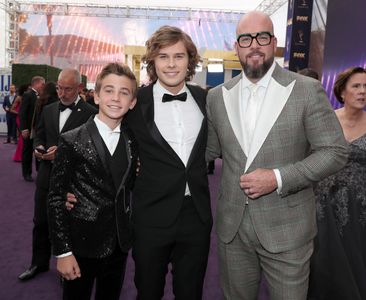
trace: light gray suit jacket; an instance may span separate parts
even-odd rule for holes
[[[219,238],[225,243],[232,241],[238,231],[245,209],[249,209],[255,231],[263,247],[267,250],[274,253],[296,249],[313,239],[316,234],[315,201],[312,184],[342,168],[347,160],[347,145],[339,123],[320,82],[283,69],[276,65],[258,118],[251,149],[247,157],[244,152],[244,145],[242,127],[238,109],[241,98],[242,74],[209,91],[207,99],[207,109],[209,129],[206,158],[210,160],[222,155],[223,166],[217,205],[216,226]],[[282,180],[282,189],[280,194],[276,191],[254,200],[249,200],[249,205],[245,205],[247,198],[239,186],[239,178],[245,172],[250,172],[258,168],[279,169]]]

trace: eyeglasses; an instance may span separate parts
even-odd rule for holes
[[[268,32],[259,32],[254,35],[248,34],[242,34],[237,37],[237,40],[239,47],[243,48],[247,48],[251,46],[254,38],[257,41],[258,45],[263,46],[269,45],[271,43],[271,39],[275,36]]]
[[[56,91],[59,92],[70,93],[74,91],[75,87],[66,87],[56,86]]]

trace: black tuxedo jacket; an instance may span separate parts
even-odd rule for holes
[[[187,181],[196,208],[200,217],[203,222],[212,221],[208,183],[206,171],[205,152],[207,137],[207,123],[205,105],[206,91],[197,86],[187,85],[189,90],[204,116],[199,133],[186,167],[179,157],[162,136],[154,121],[153,84],[139,90],[137,98],[137,105],[128,115],[128,122],[135,135],[139,145],[141,166],[139,175],[136,180],[133,196],[133,220],[136,225],[163,227],[169,226],[176,220],[182,206]]]
[[[47,149],[52,146],[57,146],[59,141],[60,134],[75,128],[83,124],[88,120],[90,116],[96,114],[97,110],[93,107],[80,99],[75,108],[70,115],[60,133],[59,128],[59,118],[60,114],[59,107],[59,101],[50,104],[45,106],[41,114],[36,130],[36,134],[34,138],[34,146],[36,147],[42,145]],[[42,160],[39,169],[37,176],[37,187],[48,189],[50,175],[52,164],[50,161]]]
[[[118,241],[122,251],[128,251],[131,244],[130,220],[131,210],[130,202],[131,190],[136,173],[137,159],[137,144],[131,131],[125,124],[121,126],[120,142],[125,143],[127,153],[121,154],[127,156],[128,166],[117,190],[115,186],[107,160],[105,147],[93,119],[91,117],[88,122],[77,128],[61,135],[59,146],[54,163],[50,187],[48,211],[51,241],[53,245],[54,254],[59,255],[70,251],[82,257],[100,258],[111,255]],[[66,211],[65,202],[67,192],[72,192],[79,201],[71,211]]]
[[[22,100],[19,112],[20,126],[20,131],[28,129],[31,133],[32,127],[32,121],[35,108],[35,105],[37,100],[37,96],[36,92],[32,89],[23,94],[22,99]]]

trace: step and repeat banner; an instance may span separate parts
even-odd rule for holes
[[[290,70],[296,72],[307,67],[308,67],[310,43],[311,23],[312,18],[313,0],[289,0],[287,21],[286,44],[284,58],[284,66]]]
[[[3,107],[3,105],[4,97],[9,94],[9,90],[11,83],[11,71],[6,69],[2,70],[1,68],[0,70],[0,135],[5,135],[7,131],[5,110],[4,112]]]

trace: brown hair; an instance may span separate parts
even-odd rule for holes
[[[110,63],[103,67],[103,68],[99,74],[98,74],[95,86],[95,91],[98,95],[99,94],[102,84],[102,80],[109,75],[112,74],[119,76],[125,76],[134,82],[133,96],[135,97],[137,92],[137,81],[135,75],[127,65],[118,63]]]
[[[353,67],[347,69],[339,74],[338,75],[334,85],[333,90],[335,96],[339,102],[343,104],[345,102],[344,101],[341,96],[346,87],[346,85],[350,78],[355,74],[361,73],[365,73],[366,75],[366,71],[364,68],[360,67]]]
[[[36,105],[36,111],[38,115],[42,110],[45,105],[51,100],[58,99],[58,93],[57,95],[56,84],[53,82],[51,81],[46,83],[42,92],[37,100]]]
[[[161,49],[175,44],[180,41],[182,41],[186,48],[188,55],[189,60],[187,73],[186,80],[190,80],[195,73],[195,68],[199,61],[200,57],[198,53],[197,49],[190,36],[177,27],[171,26],[166,25],[159,28],[146,42],[146,54],[141,58],[147,65],[147,72],[149,77],[151,81],[155,81],[159,78],[156,73],[154,60],[157,56],[160,50]]]

